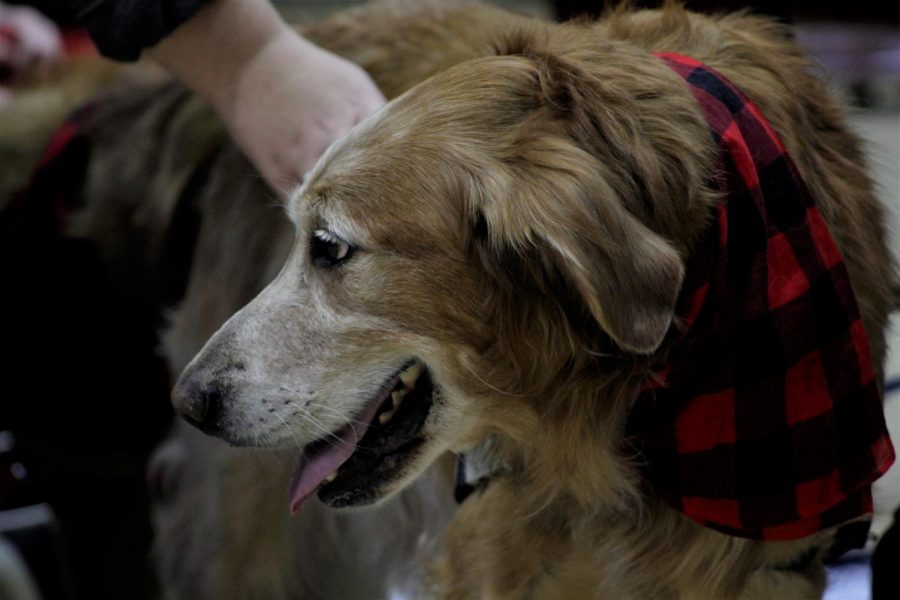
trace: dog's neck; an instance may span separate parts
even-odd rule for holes
[[[584,361],[583,373],[570,375],[564,383],[514,404],[515,418],[506,411],[495,415],[494,425],[476,446],[466,452],[459,482],[471,492],[483,490],[497,481],[519,482],[530,490],[524,496],[536,506],[526,507],[521,503],[524,512],[533,512],[552,505],[556,501],[583,506],[586,513],[595,515],[600,512],[620,513],[634,503],[639,479],[628,455],[632,454],[625,439],[625,427],[627,416],[647,368],[612,369],[614,376],[598,377],[603,371],[590,361]],[[510,408],[508,399],[502,405]]]
[[[475,492],[484,490],[492,480],[512,474],[514,470],[514,466],[505,461],[501,453],[496,451],[500,443],[495,435],[489,434],[476,446],[466,453],[459,456],[455,495],[458,502],[462,502]]]

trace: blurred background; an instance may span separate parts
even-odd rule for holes
[[[74,600],[154,598],[158,592],[147,552],[152,537],[146,476],[148,455],[169,429],[172,417],[167,398],[171,375],[157,352],[161,316],[157,306],[141,302],[125,292],[100,266],[90,249],[74,243],[54,252],[51,271],[38,274],[4,259],[0,297],[0,461],[0,600],[33,598]],[[687,7],[700,11],[748,9],[794,24],[796,39],[809,50],[851,107],[852,125],[866,141],[869,161],[882,198],[890,208],[891,243],[896,255],[900,257],[900,1],[880,0],[834,3],[811,0],[688,0]],[[876,484],[876,512],[865,550],[848,555],[831,570],[828,598],[848,600],[870,598],[870,555],[892,526],[900,499],[900,469],[896,467]],[[23,126],[1,109],[16,94],[27,93],[28,84],[11,58],[34,32],[0,10],[0,137]],[[57,24],[62,35],[57,42],[38,39],[47,61],[93,55],[91,44],[58,1],[26,2]],[[498,1],[494,3],[516,11],[557,19],[599,14],[605,6],[601,0]],[[896,318],[891,337],[893,350],[887,368],[886,412],[895,443],[900,439],[900,318]],[[347,0],[286,0],[275,3],[289,21],[304,22],[359,3]],[[17,187],[26,184],[30,173],[20,172],[0,186],[0,212]],[[900,571],[897,528],[893,528],[893,549],[883,550],[883,559]],[[34,149],[6,147],[0,161]],[[4,234],[14,227],[0,215]],[[635,5],[653,7],[657,2],[640,0]],[[25,287],[41,293],[20,294]]]

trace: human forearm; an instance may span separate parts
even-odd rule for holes
[[[262,0],[214,0],[200,9],[196,15],[147,52],[189,87],[215,104],[220,105],[233,95],[238,83],[238,79],[248,65],[269,45],[285,35],[295,35],[284,23],[269,2]]]
[[[286,191],[298,183],[330,143],[342,135],[357,122],[383,104],[384,98],[367,74],[357,66],[307,41],[288,27],[266,0],[215,0],[148,52],[191,89],[210,101],[237,142],[273,188]]]

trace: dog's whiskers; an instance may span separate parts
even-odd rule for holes
[[[288,405],[305,412],[313,419],[309,406],[311,405],[319,409],[329,412],[329,416],[337,417],[340,420],[352,424],[367,426],[369,424],[358,420],[346,418],[340,411],[320,402],[314,402],[311,398],[302,407],[295,402],[289,400]],[[291,392],[299,396],[301,395],[299,391],[287,386],[281,386],[282,390]]]
[[[524,398],[534,396],[531,394],[519,394],[502,390],[484,380],[464,361],[460,363],[481,383],[492,390],[507,396],[520,398]]]
[[[328,443],[337,446],[341,441],[340,437],[335,434],[336,433],[327,432],[323,439]],[[328,431],[320,425],[311,414],[304,414],[300,414],[309,422],[317,425],[320,431]],[[347,423],[359,424],[368,427],[368,423],[351,419]],[[306,410],[291,401],[288,405],[296,407],[302,411]],[[358,444],[357,445],[357,449],[370,449],[372,448]],[[327,408],[334,411],[335,416],[341,417],[340,413],[330,407]],[[325,405],[317,405],[323,407]]]
[[[293,401],[287,401],[286,405],[291,406],[297,410],[294,414],[298,415],[317,430],[323,434],[323,439],[328,443],[336,446],[340,440],[339,436],[325,428],[310,412],[307,408]],[[287,386],[281,386],[281,389],[295,394],[299,397],[301,395],[299,391]],[[279,416],[284,423],[285,421],[285,426],[289,428],[284,419]]]
[[[347,419],[341,412],[334,408],[320,402],[316,402],[309,400],[304,407],[293,401],[288,401],[287,405],[297,409],[297,414],[314,426],[321,432],[325,432],[325,440],[329,443],[334,444],[341,439],[335,434],[326,430],[314,417],[308,407],[311,406],[323,412],[328,416],[334,417],[349,424],[357,425],[367,428],[371,424],[357,419]],[[299,396],[301,395],[299,391],[287,386],[281,386],[282,390],[289,391]],[[368,447],[358,444],[356,448],[363,449],[372,449]]]
[[[590,356],[601,358],[615,358],[619,356],[611,353],[600,352],[592,350],[587,347],[583,344],[579,344],[580,349]]]
[[[279,457],[274,448],[270,445],[269,434],[271,432],[266,431],[261,434],[255,434],[254,437],[255,446],[253,448],[254,454],[262,468],[267,469],[274,463],[279,462]]]
[[[318,403],[310,403],[315,407],[326,411],[330,411],[330,415],[340,418],[342,418],[340,411],[324,404]],[[351,424],[356,424],[367,428],[371,424],[355,419],[348,419],[347,422]],[[358,443],[357,446],[358,449],[366,449],[371,450],[375,448],[363,445]]]
[[[296,408],[297,412],[293,413],[311,425],[315,430],[323,435],[322,439],[335,446],[340,440],[339,436],[325,428],[308,410],[294,402],[288,402],[287,405]]]
[[[338,410],[328,405],[316,402],[310,402],[310,406],[312,406],[329,414],[329,416],[336,417],[339,419],[343,419],[342,413]],[[370,424],[356,419],[344,419],[347,423],[365,426]]]
[[[293,439],[295,444],[298,448],[302,450],[304,446],[302,445],[296,437],[293,430],[282,416],[275,412],[274,415],[282,422],[284,426],[288,431]]]

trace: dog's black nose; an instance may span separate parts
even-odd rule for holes
[[[214,435],[220,432],[223,412],[223,393],[218,387],[197,385],[189,382],[185,383],[179,381],[173,390],[172,395],[173,405],[179,410],[186,421],[208,434]]]

